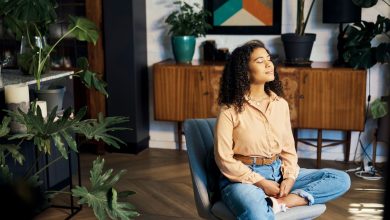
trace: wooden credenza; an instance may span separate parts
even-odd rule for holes
[[[317,146],[317,159],[321,160],[321,147],[331,146],[342,143],[346,143],[345,154],[345,160],[348,161],[351,131],[360,131],[364,130],[366,88],[366,71],[349,68],[342,68],[332,67],[327,63],[314,63],[309,67],[292,67],[278,66],[277,71],[284,86],[285,98],[289,103],[292,125],[295,130],[296,140],[312,145],[309,139],[301,139],[297,137],[296,128],[318,129]],[[170,121],[178,122],[178,131],[181,135],[181,122],[188,118],[200,118],[217,117],[218,107],[217,101],[219,89],[219,81],[224,67],[223,63],[213,63],[194,62],[190,64],[177,64],[173,61],[168,60],[157,63],[153,65],[154,89],[154,112],[155,120]],[[322,129],[327,130],[339,130],[346,131],[346,138],[342,142],[322,139]],[[323,146],[322,142],[333,142]],[[179,149],[181,141],[179,137]]]

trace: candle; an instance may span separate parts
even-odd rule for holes
[[[47,116],[47,106],[46,101],[36,101],[36,107],[37,109],[39,105],[40,108],[42,113],[42,117],[45,119]]]
[[[29,103],[29,89],[27,85],[25,84],[16,84],[12,85],[8,85],[4,87],[5,101],[7,104],[12,103],[20,103],[24,102]]]

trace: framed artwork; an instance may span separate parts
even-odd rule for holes
[[[213,28],[206,33],[208,34],[249,35],[276,35],[281,34],[281,20],[282,0],[204,0],[204,8],[210,11],[212,15],[208,21],[211,24]]]

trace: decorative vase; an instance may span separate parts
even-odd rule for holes
[[[281,37],[284,47],[286,58],[286,62],[287,64],[298,65],[306,65],[311,63],[310,58],[311,53],[314,42],[316,38],[316,34],[305,34],[302,36],[292,33],[288,33],[286,34],[282,34]]]
[[[32,56],[34,55],[33,50],[37,48],[43,49],[47,44],[46,37],[41,37],[35,36],[30,38],[30,43],[27,37],[23,36],[22,36],[19,55],[18,53],[17,58],[17,63],[21,71],[25,74],[29,74],[30,66],[31,66],[33,61]],[[46,60],[45,66],[42,73],[46,73],[49,69],[50,58]]]
[[[173,36],[172,35],[171,40],[173,51],[174,56],[177,63],[191,63],[194,53],[196,40],[195,36]]]
[[[61,112],[63,107],[63,101],[66,88],[63,86],[57,85],[59,86],[51,86],[45,89],[35,90],[35,95],[37,99],[42,101],[46,101],[47,109],[47,114],[51,115],[50,114],[54,108],[55,107],[57,106],[57,113]]]

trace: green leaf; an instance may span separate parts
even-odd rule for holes
[[[87,58],[85,57],[81,57],[77,59],[77,67],[82,69],[83,70],[88,70],[89,68],[89,63]]]
[[[65,131],[60,131],[61,136],[64,138],[68,145],[73,151],[78,152],[77,145],[77,144],[73,137],[69,134],[67,130],[63,130]]]
[[[89,88],[93,88],[105,95],[107,98],[108,96],[108,94],[105,88],[107,86],[106,82],[105,82],[98,77],[97,74],[88,70],[83,70],[83,71],[79,73],[80,79],[82,80],[83,84],[87,86]]]
[[[343,56],[344,60],[352,66],[356,68],[363,68],[367,69],[373,67],[377,62],[384,63],[389,61],[390,54],[389,50],[390,47],[388,42],[379,42],[378,47],[374,47],[370,44],[374,38],[381,39],[381,38],[377,36],[382,35],[389,37],[386,32],[390,29],[390,20],[382,16],[378,15],[375,23],[371,22],[363,21],[356,23],[352,25],[348,25],[345,32],[345,36],[347,36],[345,40]]]
[[[52,140],[53,140],[55,145],[61,154],[65,159],[68,159],[68,153],[63,142],[62,141],[61,136],[58,134],[56,133],[52,135]]]
[[[11,118],[9,117],[3,117],[2,123],[0,129],[0,137],[4,137],[5,136],[9,133],[10,129],[8,126],[11,120]]]
[[[111,169],[103,173],[104,160],[99,157],[93,162],[92,168],[90,172],[91,176],[90,178],[91,186],[89,190],[85,187],[77,186],[72,190],[72,195],[75,197],[79,197],[79,204],[86,204],[93,209],[95,216],[99,219],[106,219],[107,215],[113,219],[131,219],[140,215],[135,210],[134,206],[129,203],[125,202],[119,202],[117,192],[113,185],[119,180],[119,177],[126,171],[122,170],[113,176],[113,170]]]
[[[58,6],[56,0],[2,0],[0,4],[1,6],[0,15],[12,16],[21,21],[25,23],[35,23],[38,25],[48,24],[52,23],[56,20],[57,16],[55,10]]]
[[[24,156],[20,151],[20,146],[11,144],[0,144],[0,154],[2,155],[1,157],[3,158],[1,162],[1,165],[3,165],[5,164],[5,160],[4,153],[9,152],[12,158],[21,165],[23,165],[24,160],[25,162],[25,158]]]
[[[112,117],[103,117],[102,113],[99,113],[98,120],[91,119],[80,122],[76,128],[76,132],[84,135],[88,139],[93,139],[97,141],[101,140],[110,145],[115,147],[120,148],[119,143],[124,144],[124,142],[117,138],[106,133],[110,131],[125,130],[129,130],[128,128],[122,127],[114,127],[114,125],[122,124],[128,121],[128,117],[122,117],[118,116]]]
[[[125,198],[131,195],[133,195],[136,193],[133,191],[123,191],[118,193],[118,198]]]
[[[100,220],[102,220],[106,219],[107,214],[106,216],[105,207],[107,206],[106,195],[101,192],[97,192],[93,191],[89,192],[87,188],[83,186],[76,186],[75,188],[71,190],[72,192],[72,196],[77,197],[81,198],[80,199],[78,203],[81,204],[88,204],[88,206],[92,208],[96,217]]]
[[[185,2],[174,2],[174,4],[178,5],[179,9],[172,12],[169,15],[164,21],[169,25],[169,34],[176,36],[193,36],[197,37],[201,36],[205,36],[208,29],[211,29],[211,25],[207,23],[207,18],[211,16],[210,12],[204,9],[200,9],[199,4],[194,3],[194,7]],[[199,10],[194,9],[198,8]]]
[[[371,104],[370,111],[371,109],[371,113],[374,119],[377,119],[383,117],[388,114],[388,107],[387,102],[383,101],[379,100],[381,99],[377,99]]]
[[[69,30],[74,29],[73,33],[76,38],[81,41],[85,41],[90,42],[96,45],[99,35],[98,29],[96,25],[91,21],[85,18],[70,16],[70,21]]]

